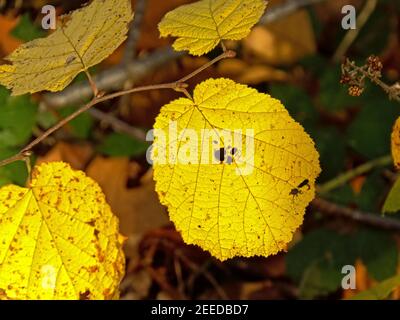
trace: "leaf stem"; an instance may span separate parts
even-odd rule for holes
[[[206,69],[223,59],[228,58],[232,58],[236,56],[236,52],[232,50],[226,50],[218,56],[212,60],[208,62],[194,71],[188,75],[182,78],[177,81],[179,83],[184,83],[188,80],[192,78]]]
[[[85,73],[87,77],[91,88],[93,92],[94,97],[97,97],[99,95],[99,91],[89,71],[88,70],[84,70]]]

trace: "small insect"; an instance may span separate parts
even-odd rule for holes
[[[227,164],[232,164],[234,160],[234,157],[239,155],[239,150],[235,147],[228,146],[227,148],[222,147],[217,150],[214,151],[214,155],[217,160],[220,161],[221,164],[225,162]]]
[[[226,153],[225,147],[224,149],[223,147],[219,149],[214,151],[214,155],[217,160],[221,162],[219,163],[223,163],[225,159]]]
[[[296,196],[297,196],[303,192],[301,189],[302,188],[306,186],[309,188],[306,190],[310,190],[309,180],[307,179],[306,179],[300,183],[296,188],[294,188],[290,191],[289,195]]]
[[[309,188],[306,190],[310,190],[309,180],[307,179],[305,179],[305,180],[301,182],[298,186],[298,188],[302,188],[302,187],[306,186]]]

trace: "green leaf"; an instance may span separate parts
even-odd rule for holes
[[[136,140],[125,134],[119,133],[113,133],[108,136],[105,139],[98,149],[102,153],[109,156],[128,156],[126,157],[136,156],[144,154],[149,146],[147,143]]]
[[[81,139],[87,139],[90,135],[94,122],[92,117],[87,113],[83,113],[71,121],[69,123],[70,128],[72,128],[72,134]],[[60,112],[61,116],[64,117],[68,116],[77,110],[79,108],[73,107],[66,107],[60,110]]]
[[[396,275],[379,283],[371,288],[365,291],[361,292],[354,296],[349,299],[351,300],[379,300],[386,299],[394,289],[400,285],[400,275]]]
[[[3,87],[0,87],[0,147],[15,147],[26,143],[30,138],[32,133],[32,129],[36,123],[37,105],[31,101],[29,96],[25,95],[21,96],[10,96],[10,92]]]
[[[384,213],[394,213],[398,211],[400,211],[400,176],[396,181],[388,195],[382,209],[383,214]]]
[[[31,20],[30,16],[26,13],[20,17],[18,24],[11,32],[11,35],[26,42],[29,41],[45,36],[45,32],[41,29],[36,26]]]

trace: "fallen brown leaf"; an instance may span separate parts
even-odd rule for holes
[[[257,59],[275,66],[282,65],[293,64],[303,57],[315,53],[316,49],[316,43],[312,25],[308,14],[306,10],[300,10],[282,19],[276,21],[265,26],[258,26],[254,28],[248,37],[244,39],[244,50],[247,55],[253,56]],[[271,2],[270,7],[282,3],[283,1],[276,0]]]
[[[44,156],[38,158],[37,163],[38,164],[45,162],[59,161],[63,161],[68,163],[75,169],[79,170],[83,170],[93,154],[93,150],[89,143],[79,144],[70,144],[63,142],[59,142]]]
[[[149,170],[145,175],[141,177],[139,186],[128,188],[127,183],[129,179],[136,178],[140,170],[140,166],[134,162],[130,162],[128,158],[106,158],[98,156],[92,161],[87,170],[87,174],[99,183],[113,211],[120,218],[120,229],[121,233],[128,237],[127,248],[127,255],[137,256],[136,248],[139,241],[130,242],[128,238],[137,239],[148,231],[164,225],[169,222],[166,210],[159,202],[157,195],[154,190],[154,183],[152,177],[152,170]],[[133,248],[129,248],[132,244]]]
[[[13,52],[13,51],[23,42],[19,40],[10,35],[10,33],[18,23],[19,19],[20,18],[16,18],[4,16],[0,16],[0,56],[4,55],[5,56]]]

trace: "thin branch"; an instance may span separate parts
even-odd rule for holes
[[[228,58],[233,58],[236,56],[236,52],[232,50],[227,50],[212,60],[208,62],[194,71],[188,75],[178,80],[177,82],[181,83],[185,83],[188,80],[192,78],[203,71],[211,66],[216,63],[223,59]]]
[[[95,97],[88,103],[70,115],[66,117],[31,142],[21,150],[18,154],[11,157],[7,159],[0,161],[0,167],[21,160],[25,160],[27,154],[30,153],[33,148],[53,133],[61,128],[81,114],[88,110],[97,104],[129,93],[137,92],[160,89],[174,89],[180,86],[176,82],[156,85],[152,85],[139,87],[124,91],[114,93],[110,94],[100,97]]]
[[[325,194],[332,190],[341,186],[345,184],[349,181],[356,177],[365,173],[375,168],[382,167],[392,164],[392,159],[391,155],[387,155],[370,161],[363,164],[347,172],[342,174],[331,180],[317,187],[318,194]]]
[[[134,12],[134,18],[131,24],[128,35],[125,48],[123,60],[123,64],[128,64],[133,61],[136,55],[137,44],[140,36],[140,32],[146,9],[147,5],[147,0],[137,0],[135,4]]]
[[[182,81],[184,80],[188,80],[196,75],[203,70],[224,58],[234,57],[237,54],[233,51],[227,51],[203,66],[202,66],[187,76],[174,82],[154,85],[143,86],[117,92],[101,96],[94,96],[92,100],[67,117],[63,119],[27,145],[16,155],[0,162],[0,166],[24,159],[26,158],[26,154],[30,152],[37,145],[53,133],[58,130],[81,114],[93,107],[96,104],[132,93],[137,92],[162,89],[172,89],[178,91],[187,93],[186,89],[188,85]]]
[[[161,89],[173,89],[177,88],[177,83],[173,82],[174,83],[170,83],[155,85],[151,85],[139,87],[106,95],[100,98],[96,97],[91,101],[70,115],[63,119],[58,123],[38,137],[26,146],[22,151],[23,152],[29,151],[46,138],[53,133],[74,119],[81,114],[88,110],[95,105],[99,103],[119,97],[126,94],[145,91]]]
[[[377,0],[367,0],[365,5],[360,14],[357,18],[356,23],[356,29],[350,29],[346,34],[337,49],[332,59],[337,62],[341,61],[345,54],[357,37],[359,33],[364,26],[375,9],[377,4]]]
[[[0,167],[10,164],[14,162],[21,161],[25,159],[25,157],[23,155],[19,153],[20,154],[15,155],[11,157],[0,161]]]
[[[261,25],[273,22],[286,16],[289,15],[302,8],[308,6],[321,2],[325,1],[327,0],[287,0],[286,2],[280,5],[273,6],[272,8],[267,9],[266,13],[262,16],[259,22]]]
[[[355,62],[351,61],[348,59],[346,59],[345,64],[349,65],[352,69],[361,74],[380,87],[389,95],[389,99],[394,100],[395,100],[400,103],[400,88],[399,83],[395,83],[395,84],[391,86],[382,81],[379,77],[375,75],[371,75],[367,70],[367,66],[360,67],[355,64]]]
[[[400,232],[400,220],[384,217],[381,216],[375,213],[364,212],[359,210],[352,209],[342,206],[336,204],[320,198],[315,198],[311,203],[312,208],[326,214],[347,218],[360,223],[381,229],[393,231]]]

